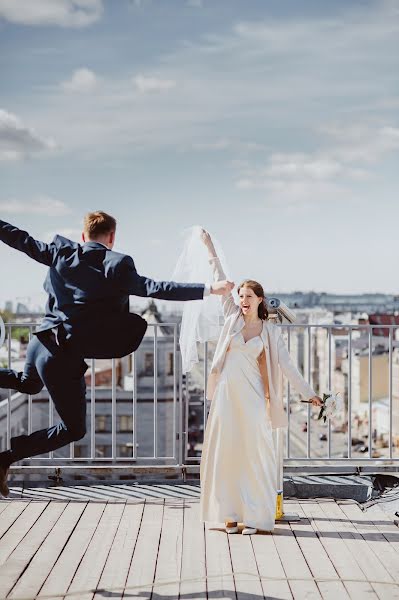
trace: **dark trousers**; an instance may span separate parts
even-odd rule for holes
[[[62,422],[49,428],[36,431],[29,435],[22,435],[11,438],[12,463],[21,459],[55,450],[71,442],[81,439],[86,434],[86,401],[85,396],[86,388],[84,375],[88,367],[82,357],[70,351],[67,345],[59,344],[58,339],[51,330],[40,335],[40,339],[35,335],[28,345],[26,363],[23,372],[18,372],[8,369],[0,369],[0,387],[10,389],[29,394],[36,394],[40,392],[45,384]]]

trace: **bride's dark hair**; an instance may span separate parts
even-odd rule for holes
[[[237,290],[239,294],[241,288],[246,287],[250,288],[255,294],[258,297],[262,298],[262,302],[258,305],[258,315],[262,320],[266,320],[268,317],[268,311],[266,303],[266,299],[262,285],[256,281],[248,279],[243,281],[239,286]]]

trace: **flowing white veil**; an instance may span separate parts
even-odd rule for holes
[[[197,344],[218,339],[221,329],[221,323],[222,313],[220,297],[215,295],[210,295],[201,300],[184,302],[183,311],[179,341],[182,359],[182,369],[183,373],[190,371],[199,360]],[[212,266],[209,262],[208,251],[201,239],[200,235],[203,228],[197,225],[184,230],[184,242],[183,249],[179,257],[171,279],[177,282],[207,282],[212,283],[214,279]],[[228,271],[223,251],[219,242],[212,235],[212,240],[227,277],[228,279]]]

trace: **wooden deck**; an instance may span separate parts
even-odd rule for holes
[[[255,536],[227,535],[221,524],[200,523],[198,498],[160,498],[100,500],[83,500],[13,499],[0,501],[0,597],[18,599],[36,598],[75,598],[79,600],[111,598],[142,598],[158,600],[209,598],[236,600],[320,598],[338,600],[350,598],[399,598],[399,528],[375,505],[364,513],[354,501],[315,500],[285,501],[285,511],[300,513],[301,522],[277,524],[273,533],[260,532]]]

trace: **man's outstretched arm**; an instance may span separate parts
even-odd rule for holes
[[[48,266],[52,266],[54,250],[52,246],[41,241],[36,240],[25,231],[19,229],[15,226],[1,220],[0,221],[0,240],[9,246],[26,254],[31,258],[39,262]]]
[[[132,257],[126,257],[123,262],[121,277],[122,287],[127,294],[145,297],[150,297],[167,300],[173,300],[182,301],[202,299],[206,294],[205,283],[180,283],[169,281],[155,281],[147,277],[139,275],[136,270]],[[218,285],[212,284],[209,291],[214,294],[220,294],[228,293],[233,286],[230,282],[217,282]]]

